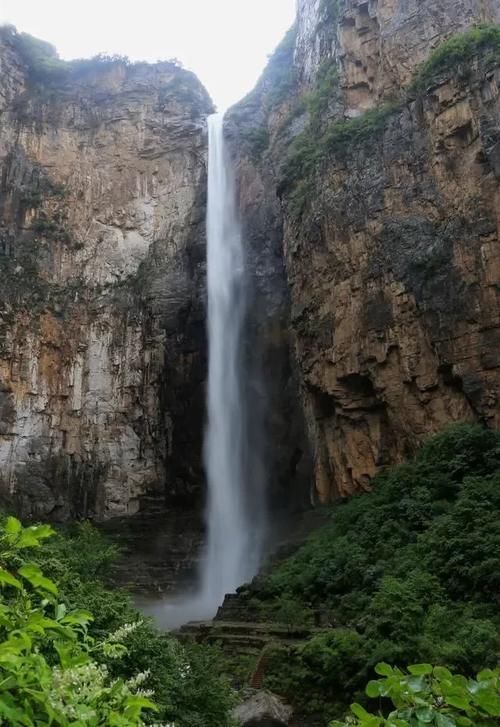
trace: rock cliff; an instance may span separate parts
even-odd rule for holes
[[[404,459],[427,436],[453,420],[479,420],[490,426],[500,425],[500,321],[498,299],[500,288],[499,204],[500,80],[500,2],[492,0],[299,0],[297,23],[275,53],[255,90],[229,113],[228,125],[235,142],[242,193],[241,211],[250,226],[270,230],[277,250],[281,246],[290,301],[289,312],[295,362],[314,460],[314,493],[323,502],[367,488],[377,468]]]
[[[134,513],[146,496],[194,497],[202,481],[200,464],[206,351],[204,327],[205,269],[204,213],[206,180],[206,118],[213,104],[196,78],[173,63],[133,64],[112,57],[64,65],[47,45],[3,27],[0,34],[0,394],[0,497],[26,516],[59,519],[78,516],[106,517]]]

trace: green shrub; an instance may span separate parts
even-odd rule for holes
[[[61,596],[70,608],[84,608],[94,614],[94,619],[88,627],[89,636],[95,639],[105,639],[108,634],[132,622],[142,621],[127,638],[127,651],[118,662],[100,654],[99,658],[113,678],[131,680],[137,672],[149,672],[148,686],[153,690],[157,709],[155,720],[175,723],[177,727],[228,727],[231,723],[229,714],[234,698],[222,668],[218,668],[217,652],[209,647],[181,645],[172,635],[157,631],[149,619],[142,619],[125,592],[107,587],[103,579],[109,578],[111,567],[119,552],[118,548],[88,522],[64,529],[55,535],[40,553],[39,563],[44,565],[46,572],[58,582]]]
[[[264,152],[268,149],[270,141],[269,130],[265,127],[257,127],[259,128],[251,129],[245,133],[243,137],[249,149],[251,159],[256,163],[261,159]]]
[[[324,61],[318,70],[315,87],[306,97],[305,101],[311,117],[311,123],[315,126],[319,125],[330,104],[335,93],[339,87],[339,80],[337,63],[334,59],[330,58]]]
[[[410,666],[407,673],[390,667],[387,663],[381,663],[376,666],[376,672],[385,678],[369,682],[366,692],[369,697],[391,701],[394,708],[386,717],[381,714],[368,713],[362,706],[356,703],[351,706],[352,715],[342,722],[334,721],[329,727],[418,727],[422,725],[430,725],[436,727],[495,727],[499,724],[500,712],[500,670],[482,670],[475,679],[468,679],[461,675],[455,674],[440,666],[434,667],[425,663]]]
[[[313,625],[313,612],[305,606],[300,600],[287,596],[283,596],[272,602],[271,608],[264,611],[265,615],[272,620],[285,625],[290,632],[306,629]]]
[[[31,78],[36,81],[55,82],[65,80],[69,72],[69,64],[57,57],[56,49],[50,44],[26,33],[20,33],[15,36],[17,44],[25,62],[27,64]]]
[[[289,598],[333,621],[332,640],[339,629],[348,630],[356,640],[356,657],[345,656],[344,672],[350,675],[340,693],[316,681],[318,668],[294,651],[288,661],[281,682],[278,668],[272,672],[272,686],[293,700],[316,684],[310,705],[300,697],[301,708],[318,710],[323,699],[323,712],[331,718],[339,714],[342,705],[356,697],[378,661],[396,664],[431,661],[471,675],[483,667],[495,667],[500,651],[500,623],[498,603],[500,564],[500,434],[474,424],[456,425],[426,442],[409,463],[388,469],[375,478],[373,491],[333,507],[331,523],[313,534],[295,554],[264,577],[257,579],[249,588],[249,598],[260,599],[267,609]],[[325,640],[316,641],[316,653],[325,647],[322,673],[336,685],[337,672]]]
[[[136,674],[128,680],[113,678],[99,656],[109,660],[118,659],[127,652],[121,641],[136,627],[132,624],[108,635],[104,641],[96,641],[88,632],[93,615],[83,610],[69,610],[60,599],[57,584],[45,576],[40,567],[25,557],[32,549],[41,547],[44,540],[54,533],[48,525],[24,528],[16,518],[8,517],[0,528],[0,715],[2,723],[30,727],[67,727],[75,725],[130,727],[143,724],[143,710],[156,710],[154,703],[139,688],[147,678],[147,674]]]
[[[437,76],[454,70],[461,64],[468,64],[475,57],[479,55],[485,60],[500,60],[500,25],[484,25],[454,36],[443,43],[434,51],[418,71],[412,84],[414,90],[420,90],[432,83]]]
[[[271,652],[264,676],[264,687],[281,694],[286,695],[301,712],[318,716],[324,723],[344,711],[346,707],[345,694],[356,694],[357,685],[365,683],[369,675],[363,651],[363,642],[361,636],[352,629],[332,629],[316,634],[304,644],[287,647],[276,645]]]
[[[293,140],[281,173],[279,192],[289,194],[291,212],[295,217],[301,214],[306,204],[314,195],[314,176],[321,163],[334,157],[340,158],[352,151],[355,146],[374,141],[378,137],[383,134],[391,117],[398,112],[399,106],[395,104],[387,104],[368,111],[358,118],[331,122],[318,137],[317,125],[321,116],[321,112],[328,103],[329,95],[326,91],[313,97],[314,121],[300,134]]]
[[[356,144],[360,144],[368,140],[372,140],[383,133],[387,127],[388,120],[400,110],[397,104],[390,104],[388,103],[367,111],[359,117],[347,120],[333,122],[327,129],[321,142],[329,153],[338,153],[343,151],[349,146]]]

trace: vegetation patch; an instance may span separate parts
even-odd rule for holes
[[[280,193],[288,192],[291,204],[290,211],[296,216],[301,213],[314,190],[314,175],[320,164],[332,158],[343,158],[354,146],[371,142],[384,133],[389,121],[401,108],[396,104],[388,104],[368,111],[358,118],[347,120],[341,120],[330,123],[319,137],[311,124],[293,140],[282,173],[279,188]]]
[[[497,727],[500,716],[500,669],[492,670],[482,670],[475,679],[468,679],[441,666],[434,667],[429,664],[416,664],[409,667],[407,672],[391,668],[387,663],[380,663],[375,668],[376,673],[384,677],[368,684],[366,691],[368,697],[391,701],[391,707],[386,718],[379,709],[377,714],[367,712],[361,705],[354,703],[351,707],[351,713],[345,722],[333,722],[329,727],[417,727],[421,725],[431,725],[435,727]]]
[[[500,591],[500,434],[475,425],[455,425],[423,446],[412,461],[382,473],[374,480],[374,490],[333,508],[331,524],[313,534],[304,546],[269,574],[254,581],[242,597],[261,602],[265,612],[292,619],[298,613],[313,613],[320,628],[303,644],[279,647],[266,673],[266,685],[289,699],[303,712],[319,715],[321,725],[328,719],[339,718],[352,700],[370,706],[363,689],[380,660],[396,666],[423,662],[441,665],[471,677],[483,668],[496,668],[500,651],[499,595]]]
[[[341,153],[346,147],[372,140],[384,133],[389,119],[400,110],[400,106],[394,103],[390,104],[388,103],[367,111],[361,116],[348,120],[336,121],[329,125],[322,139],[322,143],[327,151],[331,153]]]
[[[312,126],[317,126],[321,121],[327,111],[332,99],[339,88],[339,77],[337,64],[334,59],[329,58],[322,63],[318,71],[315,88],[308,94],[306,94],[306,104],[310,114]]]
[[[0,525],[0,721],[13,725],[65,727],[72,725],[112,725],[130,727],[146,724],[173,723],[182,727],[228,727],[231,723],[228,715],[234,699],[225,679],[215,675],[217,652],[207,647],[183,646],[172,636],[160,633],[134,609],[127,594],[106,588],[103,579],[117,555],[118,549],[87,523],[56,535],[47,525],[24,528],[15,518],[9,517]]]
[[[268,149],[270,141],[270,136],[267,127],[263,126],[262,127],[254,128],[249,130],[243,134],[243,139],[246,143],[250,153],[250,157],[255,164],[260,160],[267,149]]]
[[[413,90],[422,90],[437,78],[441,74],[457,70],[457,66],[470,63],[474,57],[480,56],[483,61],[500,60],[500,25],[484,25],[454,36],[447,40],[436,49],[418,71],[412,84]]]

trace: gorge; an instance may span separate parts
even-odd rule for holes
[[[447,507],[434,500],[419,474],[400,469],[404,519],[382,497],[394,485],[386,469],[410,460],[430,437],[465,421],[475,451],[479,424],[493,462],[496,443],[488,438],[500,425],[500,255],[499,251],[500,115],[500,0],[298,0],[296,22],[272,56],[255,88],[221,118],[197,77],[174,62],[134,63],[115,57],[63,63],[49,46],[6,26],[0,33],[0,505],[25,520],[119,522],[122,531],[152,542],[156,526],[169,536],[161,545],[164,582],[155,583],[162,599],[193,568],[201,573],[200,588],[171,623],[212,616],[227,594],[251,579],[282,523],[290,536],[290,524],[311,507],[341,502],[381,484],[381,494],[368,494],[380,532],[384,531],[384,506],[401,529],[419,521],[406,540],[387,540],[406,554],[428,512],[437,519]],[[331,573],[324,552],[351,584],[347,597],[339,585],[326,608],[312,585],[310,602],[300,601],[303,580],[294,570],[246,588],[225,603],[215,624],[285,612],[299,599],[309,638],[316,628],[347,628],[345,648],[355,662],[360,641],[368,638],[367,614],[378,610],[362,589],[379,587],[380,563],[365,554],[382,543],[369,541],[370,520],[362,511],[366,527],[357,540],[355,514],[337,544],[345,562],[319,537],[312,570],[319,583]],[[475,491],[459,461],[442,502],[459,486]],[[427,644],[394,652],[423,660],[436,634],[427,623]],[[428,580],[412,582],[405,594],[424,581],[439,593],[445,578],[434,560]],[[453,621],[453,583],[442,599],[448,620]],[[138,579],[127,561],[123,581],[132,588]],[[481,667],[468,654],[451,666]],[[289,602],[268,606],[281,587]],[[329,715],[347,706],[333,694]],[[350,697],[369,673],[359,668]],[[493,478],[496,469],[480,464],[479,475]],[[389,579],[402,577],[392,562]],[[445,478],[440,458],[435,479]],[[206,510],[208,532],[198,523]],[[142,580],[152,580],[141,560]],[[370,665],[378,652],[370,640]],[[375,643],[385,643],[382,624]],[[263,640],[261,623],[252,639]]]

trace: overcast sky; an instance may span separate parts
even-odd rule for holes
[[[69,59],[93,56],[100,52],[127,55],[133,60],[153,61],[176,57],[188,68],[198,75],[221,110],[243,97],[253,86],[265,64],[267,56],[276,46],[294,20],[295,0],[83,0],[0,0],[0,21],[14,24],[17,28],[55,44],[62,58]]]

